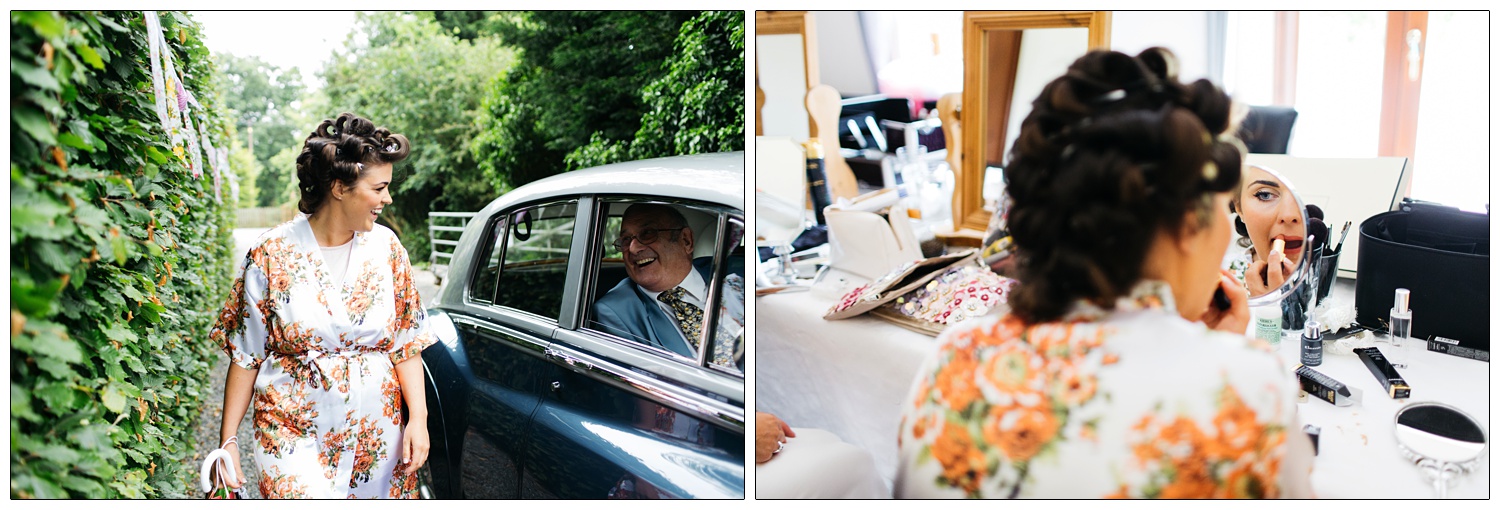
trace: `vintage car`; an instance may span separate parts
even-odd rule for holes
[[[428,325],[440,341],[424,351],[431,449],[424,486],[436,498],[745,498],[745,405],[743,284],[725,284],[735,275],[743,282],[745,215],[745,153],[736,152],[635,161],[568,172],[522,186],[490,202],[467,224],[456,248],[447,281],[429,307]],[[615,247],[624,208],[639,202],[668,204],[684,214],[695,240],[694,263],[713,268],[706,301],[725,305],[704,308],[697,356],[686,356],[624,333],[612,334],[594,317],[593,303],[627,277],[621,252]],[[727,337],[732,338],[734,358],[727,362],[709,355]],[[740,313],[724,312],[732,301]]]

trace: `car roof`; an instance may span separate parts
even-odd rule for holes
[[[526,184],[493,200],[481,213],[489,213],[517,204],[543,200],[553,197],[600,193],[657,196],[691,199],[745,209],[744,189],[745,183],[745,151],[666,157],[619,163],[566,172]]]

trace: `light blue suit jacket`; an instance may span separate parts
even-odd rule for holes
[[[684,338],[675,321],[658,306],[656,301],[629,278],[625,278],[594,303],[594,317],[603,331],[626,338],[662,348],[689,357],[695,357],[696,353]],[[706,283],[711,281],[712,257],[701,257],[693,261],[694,267]]]

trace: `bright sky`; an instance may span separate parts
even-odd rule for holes
[[[355,25],[355,11],[283,11],[279,12],[257,11],[190,11],[194,19],[200,23],[205,44],[215,54],[227,53],[242,57],[255,56],[268,63],[283,69],[298,67],[303,77],[303,83],[311,89],[319,88],[323,85],[316,73],[335,50],[343,47],[345,39]]]

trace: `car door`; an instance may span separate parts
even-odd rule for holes
[[[725,367],[665,350],[652,343],[604,332],[592,319],[590,305],[621,278],[619,254],[606,245],[618,229],[618,211],[630,201],[606,199],[579,217],[580,233],[586,221],[590,237],[576,240],[582,266],[575,271],[579,281],[568,286],[581,291],[573,302],[575,313],[557,330],[547,354],[554,367],[547,380],[548,389],[531,421],[531,437],[522,484],[523,498],[658,498],[744,498],[744,366],[730,361]],[[728,237],[720,230],[734,224],[742,232],[742,215],[729,208],[679,203],[673,204],[698,213],[699,231],[711,231],[708,253],[721,277],[731,250],[715,240]],[[743,330],[743,316],[725,320],[740,321],[737,332]],[[718,314],[705,314],[705,322],[718,319]]]
[[[449,308],[445,314],[461,341],[451,349],[431,349],[423,355],[435,377],[454,374],[434,383],[441,401],[444,438],[433,438],[433,458],[446,458],[446,469],[433,468],[434,484],[448,488],[447,496],[486,499],[519,499],[524,452],[528,441],[528,423],[544,390],[543,382],[552,371],[545,354],[560,315],[576,199],[524,206],[501,211],[489,219],[481,240],[461,307]]]

